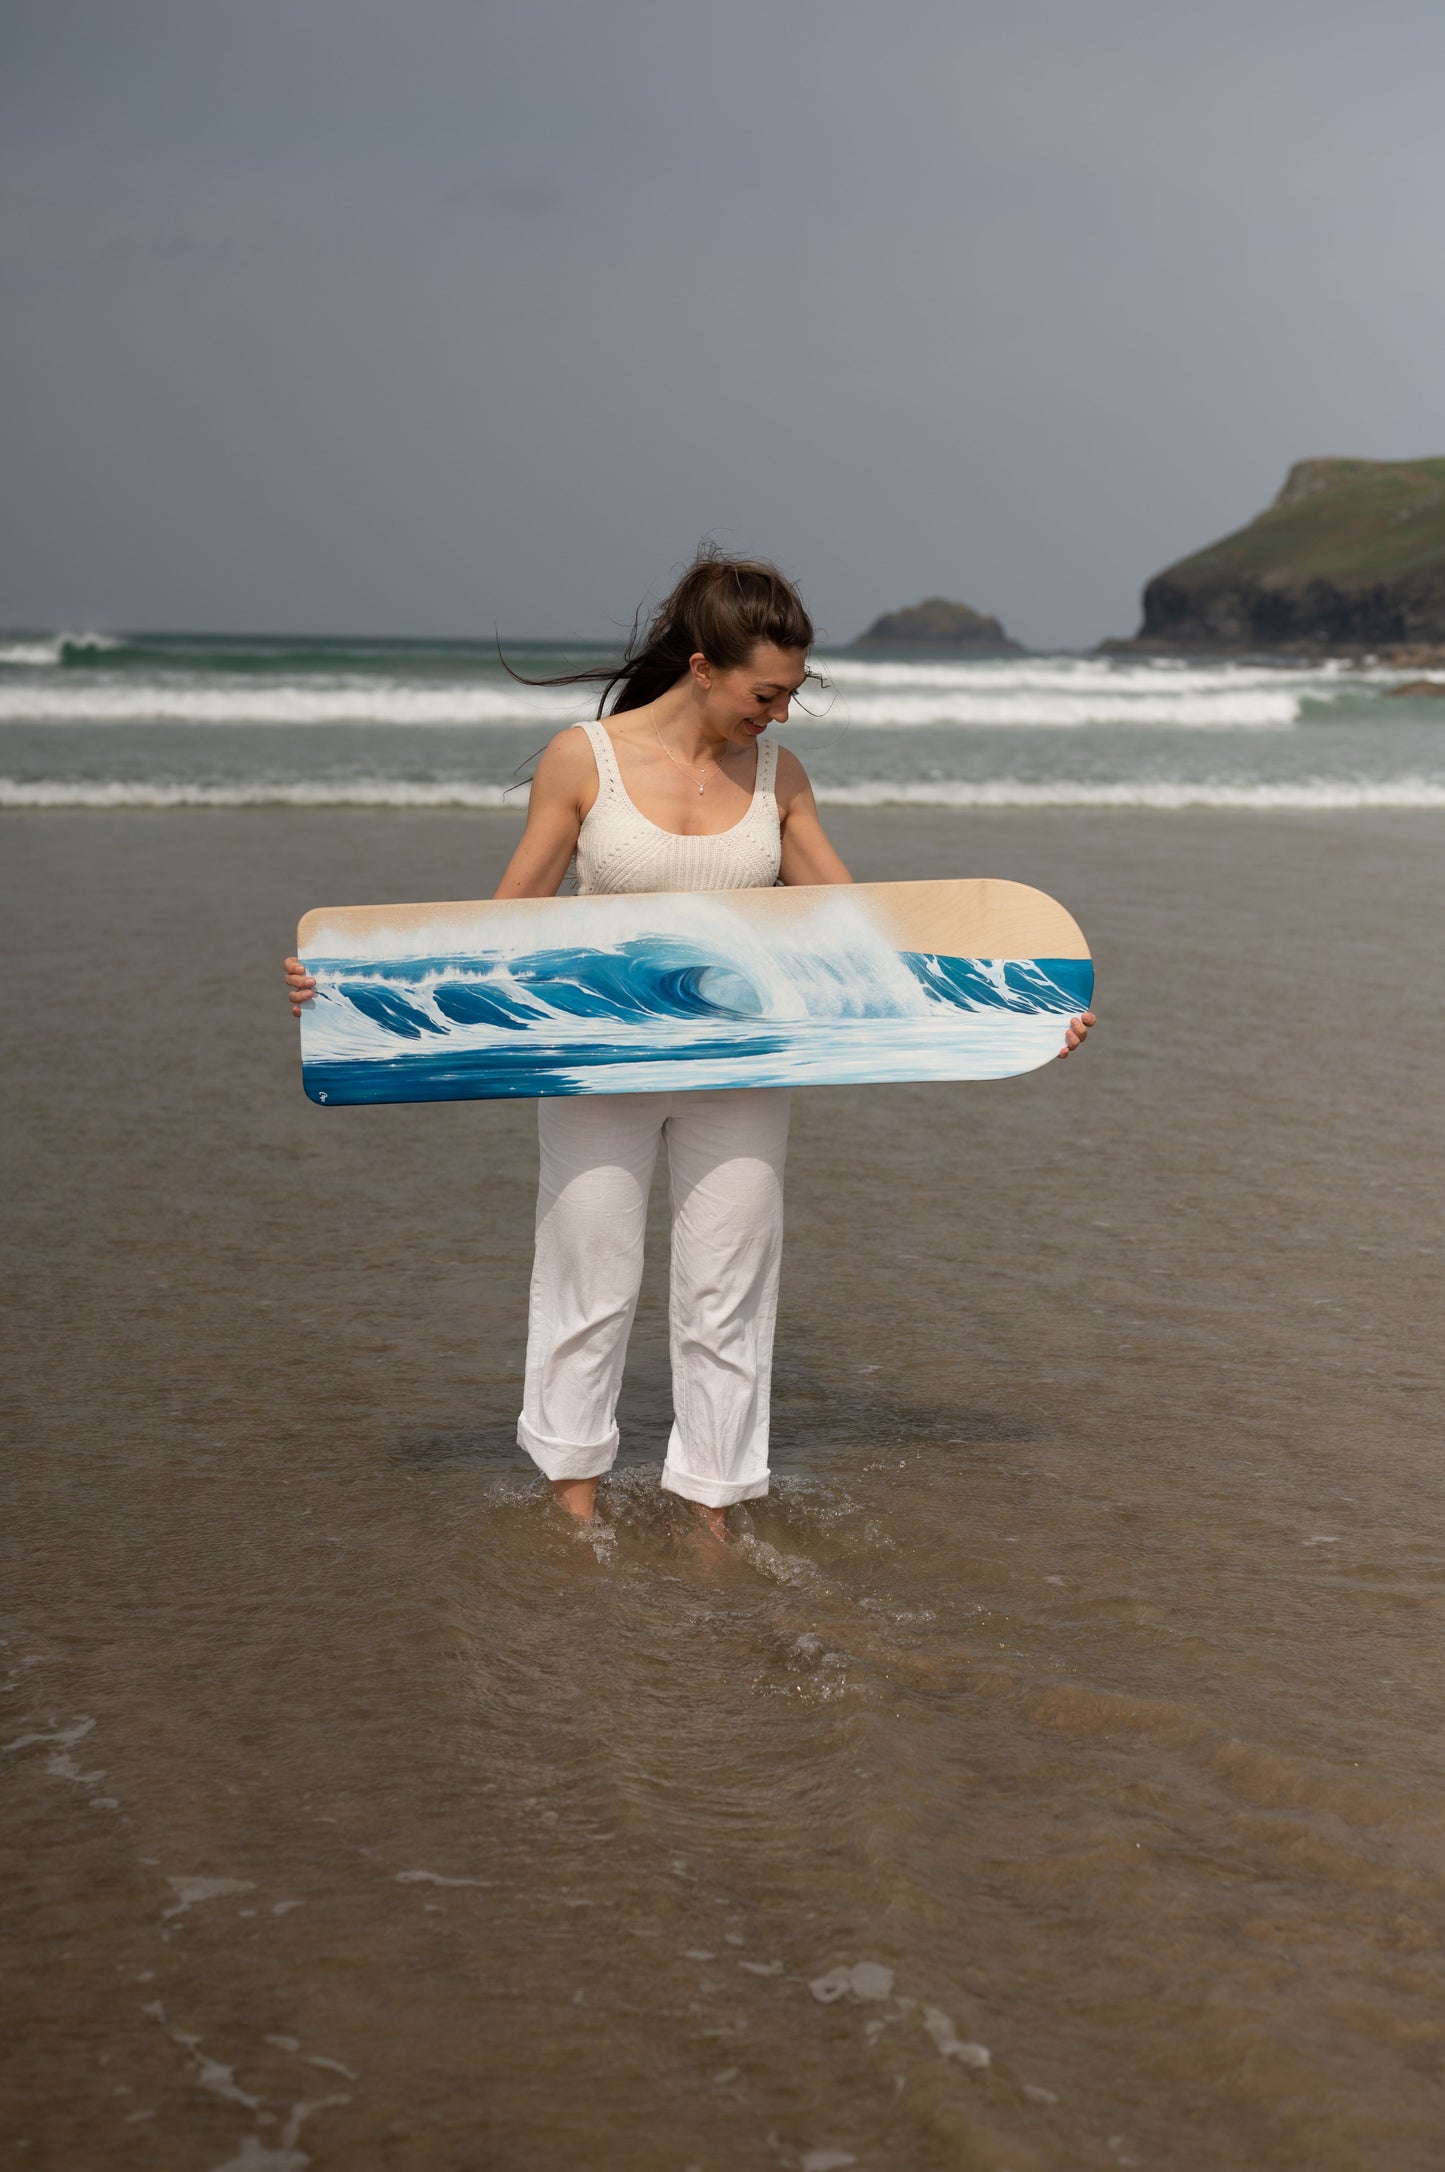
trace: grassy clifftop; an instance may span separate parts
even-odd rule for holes
[[[1297,462],[1272,505],[1247,526],[1162,571],[1146,586],[1140,643],[1159,648],[1330,650],[1354,651],[1398,644],[1445,642],[1445,457],[1392,463],[1330,457]]]

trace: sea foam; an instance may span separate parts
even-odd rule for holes
[[[0,724],[115,726],[133,724],[272,727],[380,726],[429,729],[560,727],[576,721],[580,704],[574,690],[502,690],[482,686],[332,685],[269,683],[241,686],[158,678],[133,684],[100,683],[78,676],[68,684],[0,684]],[[1161,729],[1279,729],[1299,722],[1306,699],[1321,698],[1323,689],[1249,686],[1191,690],[1102,682],[1089,686],[906,689],[824,695],[790,717],[788,729],[807,731],[820,725],[903,731],[931,727],[1061,729],[1120,724]]]
[[[366,777],[334,780],[256,780],[243,784],[158,781],[42,779],[28,780],[0,777],[0,808],[66,809],[71,808],[116,809],[247,808],[290,806],[299,808],[354,807],[503,809],[525,814],[528,797],[526,785],[513,788],[461,779],[415,784],[403,780]]]
[[[78,675],[63,682],[0,684],[0,723],[115,725],[157,723],[209,726],[296,727],[363,724],[431,728],[565,724],[575,721],[582,703],[574,689],[498,689],[472,683],[439,686],[363,680],[319,684],[260,679],[250,684],[219,683],[176,673],[124,684]]]
[[[820,667],[828,684],[807,689],[788,726],[806,732],[817,725],[905,731],[923,728],[1062,729],[1119,724],[1157,729],[1279,729],[1297,724],[1306,710],[1375,699],[1388,675],[1325,667],[1309,670],[1224,665],[1189,667],[1065,658],[990,664],[868,663],[824,658]],[[476,671],[463,676],[419,677],[404,670],[296,674],[260,668],[247,673],[171,668],[136,673],[72,668],[51,677],[0,682],[0,723],[308,727],[372,725],[404,729],[564,727],[590,706],[587,689],[528,686]],[[59,636],[48,642],[11,642],[0,661],[37,667],[87,661],[80,652],[90,646],[103,667],[107,636]]]
[[[124,646],[114,637],[92,632],[62,633],[53,636],[0,640],[0,668],[25,669],[43,669],[61,666],[68,656],[99,656]]]
[[[1166,812],[1205,809],[1253,813],[1346,811],[1357,809],[1419,811],[1445,809],[1445,779],[1414,774],[1381,780],[1312,777],[1276,782],[1223,776],[1199,781],[1157,779],[1110,782],[1056,778],[1044,782],[1007,777],[974,781],[899,782],[872,780],[815,787],[818,803],[839,808],[910,808],[960,811],[1014,808],[1106,809]],[[450,777],[424,782],[366,777],[331,780],[253,780],[244,784],[0,777],[0,809],[67,810],[125,810],[237,809],[274,807],[498,810],[525,816],[529,790]]]

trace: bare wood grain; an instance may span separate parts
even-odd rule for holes
[[[981,878],[805,888],[799,887],[686,894],[691,902],[704,895],[758,926],[803,923],[841,898],[865,907],[894,949],[979,958],[1087,958],[1090,952],[1073,916],[1046,894],[1012,881]],[[640,899],[632,894],[543,900],[461,901],[315,909],[304,916],[298,928],[298,950],[315,952],[322,938],[341,953],[363,957],[382,934],[393,944],[414,929],[421,949],[440,926],[475,928],[478,947],[484,950],[522,916],[543,916],[549,930],[538,946],[587,947],[607,941],[608,910],[626,906],[632,919]],[[666,893],[657,893],[659,929],[666,929]]]

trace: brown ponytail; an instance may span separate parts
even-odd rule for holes
[[[644,707],[675,684],[687,671],[692,654],[700,653],[722,670],[744,664],[758,642],[806,652],[814,640],[814,627],[795,586],[768,562],[729,557],[706,544],[642,631],[640,610],[621,661],[554,677],[528,679],[501,660],[512,676],[529,685],[598,684],[598,718],[608,710],[608,697],[619,688],[608,713],[616,714]]]

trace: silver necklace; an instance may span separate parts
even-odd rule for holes
[[[702,773],[695,771],[675,754],[662,739],[654,713],[652,720],[655,736],[661,748],[681,771],[691,778],[696,775],[699,779],[697,788],[700,797],[704,794],[706,779]],[[712,765],[715,769],[719,766],[715,757]],[[728,749],[729,753],[736,750]]]

